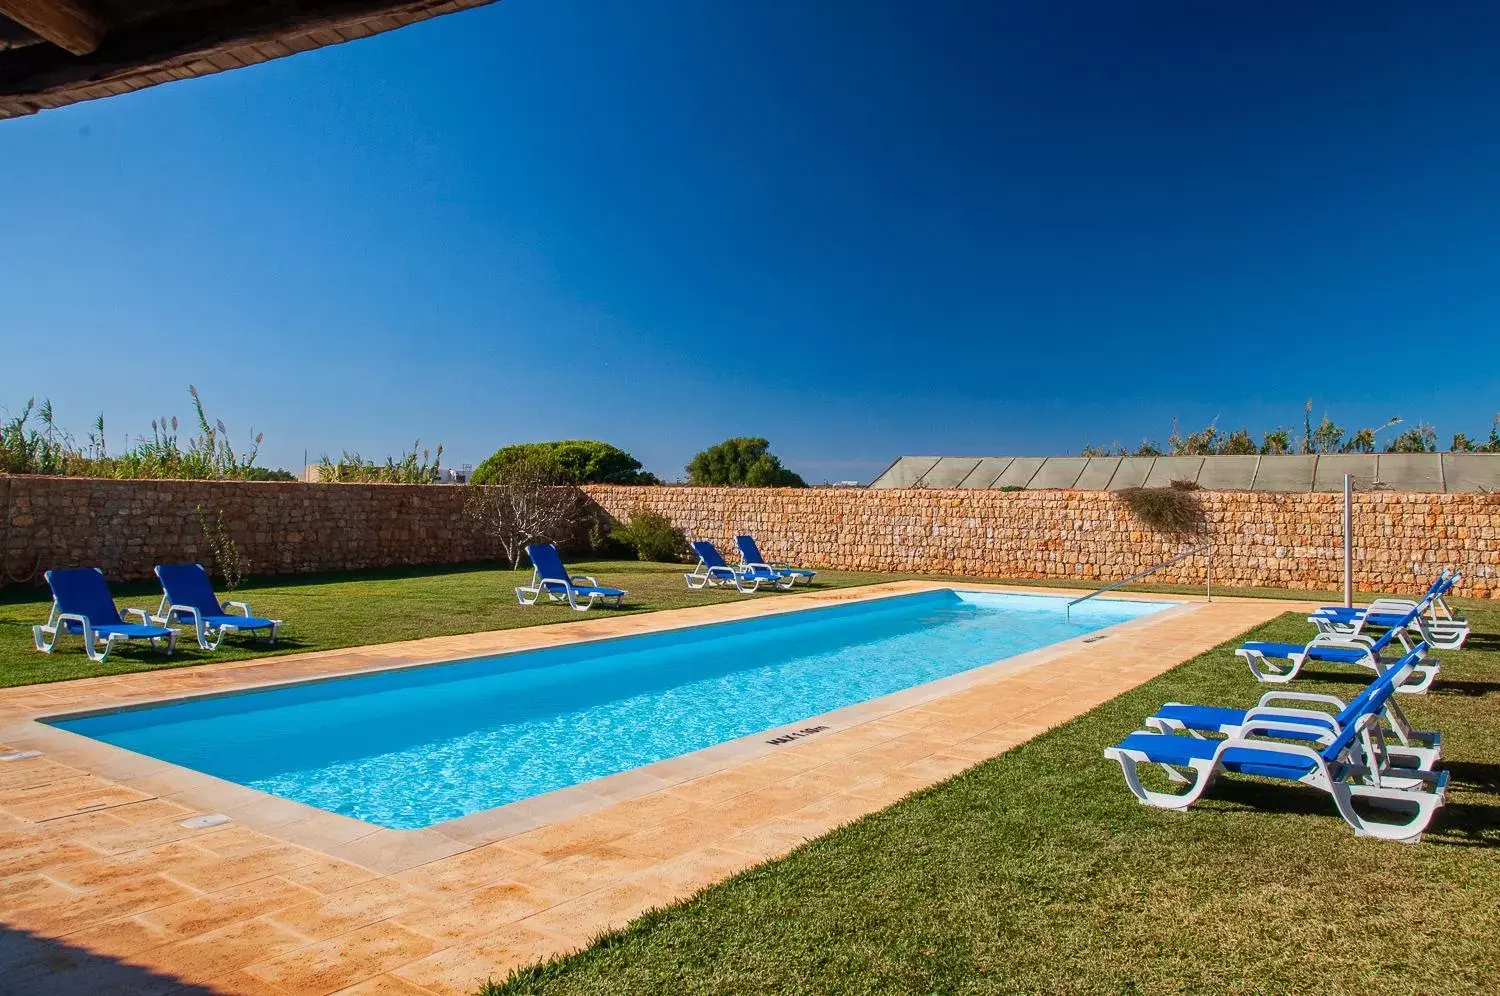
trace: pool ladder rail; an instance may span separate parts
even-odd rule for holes
[[[1212,602],[1212,578],[1213,544],[1209,542],[1181,553],[1167,560],[1124,578],[1099,588],[1085,595],[1068,602],[1065,607],[1065,621],[1070,621],[1070,613],[1073,606],[1128,584],[1162,569],[1176,564],[1188,558],[1207,551],[1208,555],[1206,578],[1206,599]]]

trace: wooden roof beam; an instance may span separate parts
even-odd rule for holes
[[[84,0],[0,0],[0,13],[45,39],[76,56],[88,55],[97,49],[104,35],[106,24],[104,18]]]

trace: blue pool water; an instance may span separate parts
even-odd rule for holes
[[[735,739],[996,661],[1166,608],[1168,604],[1096,599],[1077,607],[1065,623],[1062,598],[941,590],[660,633],[319,682],[53,721],[64,729],[277,795],[391,828],[420,828]]]

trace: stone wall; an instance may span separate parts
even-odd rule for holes
[[[151,578],[156,563],[210,560],[197,508],[219,515],[247,557],[253,574],[289,574],[403,565],[455,563],[494,557],[494,547],[462,513],[464,489],[456,486],[321,484],[266,482],[129,481],[0,475],[0,584],[40,579],[40,572],[52,567],[101,566],[112,580]]]
[[[1139,523],[1116,494],[1093,491],[1003,491],[946,489],[742,489],[682,487],[639,488],[591,486],[584,490],[609,514],[623,518],[639,506],[667,515],[692,538],[710,538],[734,561],[732,538],[737,531],[756,534],[764,556],[822,568],[895,572],[930,572],[963,576],[1110,581],[1142,570],[1200,542],[1163,535]],[[1457,566],[1467,575],[1461,593],[1471,597],[1500,597],[1500,495],[1369,491],[1355,496],[1356,587],[1363,591],[1419,592],[1444,564]],[[1227,586],[1336,589],[1342,584],[1341,495],[1321,493],[1276,494],[1239,491],[1199,491],[1207,522],[1205,539],[1214,542],[1213,582]],[[1202,584],[1209,567],[1204,554],[1155,575],[1160,581]]]
[[[259,575],[477,561],[495,558],[495,546],[462,513],[464,487],[438,486],[104,480],[0,476],[0,583],[38,579],[34,572],[60,566],[101,565],[112,579],[149,578],[155,563],[209,559],[197,508],[219,514]],[[765,555],[821,568],[1108,582],[1173,556],[1190,544],[1139,524],[1115,494],[1092,491],[777,489],[590,486],[584,489],[605,512],[621,519],[640,506],[664,513],[691,537],[712,539],[733,559],[732,535],[743,530],[757,535]],[[1500,495],[1369,491],[1355,495],[1356,585],[1364,591],[1418,591],[1442,564],[1459,566],[1468,576],[1462,594],[1500,599]],[[1333,589],[1341,583],[1340,494],[1201,491],[1216,585]],[[1201,554],[1157,575],[1163,581],[1202,584],[1209,562]]]

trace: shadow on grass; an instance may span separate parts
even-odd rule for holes
[[[1319,791],[1252,780],[1219,778],[1195,808],[1225,810],[1242,808],[1262,813],[1321,817],[1342,822],[1329,796]],[[1500,849],[1500,805],[1447,801],[1437,813],[1423,839],[1427,841],[1454,846]],[[1451,764],[1444,762],[1442,767],[1450,772],[1450,779],[1468,791],[1491,792],[1500,786],[1500,765],[1457,762]],[[1387,821],[1391,817],[1377,810],[1367,811],[1360,806],[1360,814]]]
[[[0,993],[69,994],[130,994],[136,996],[171,993],[183,996],[206,996],[220,990],[190,983],[180,978],[71,945],[59,939],[43,936],[26,930],[0,925]]]

